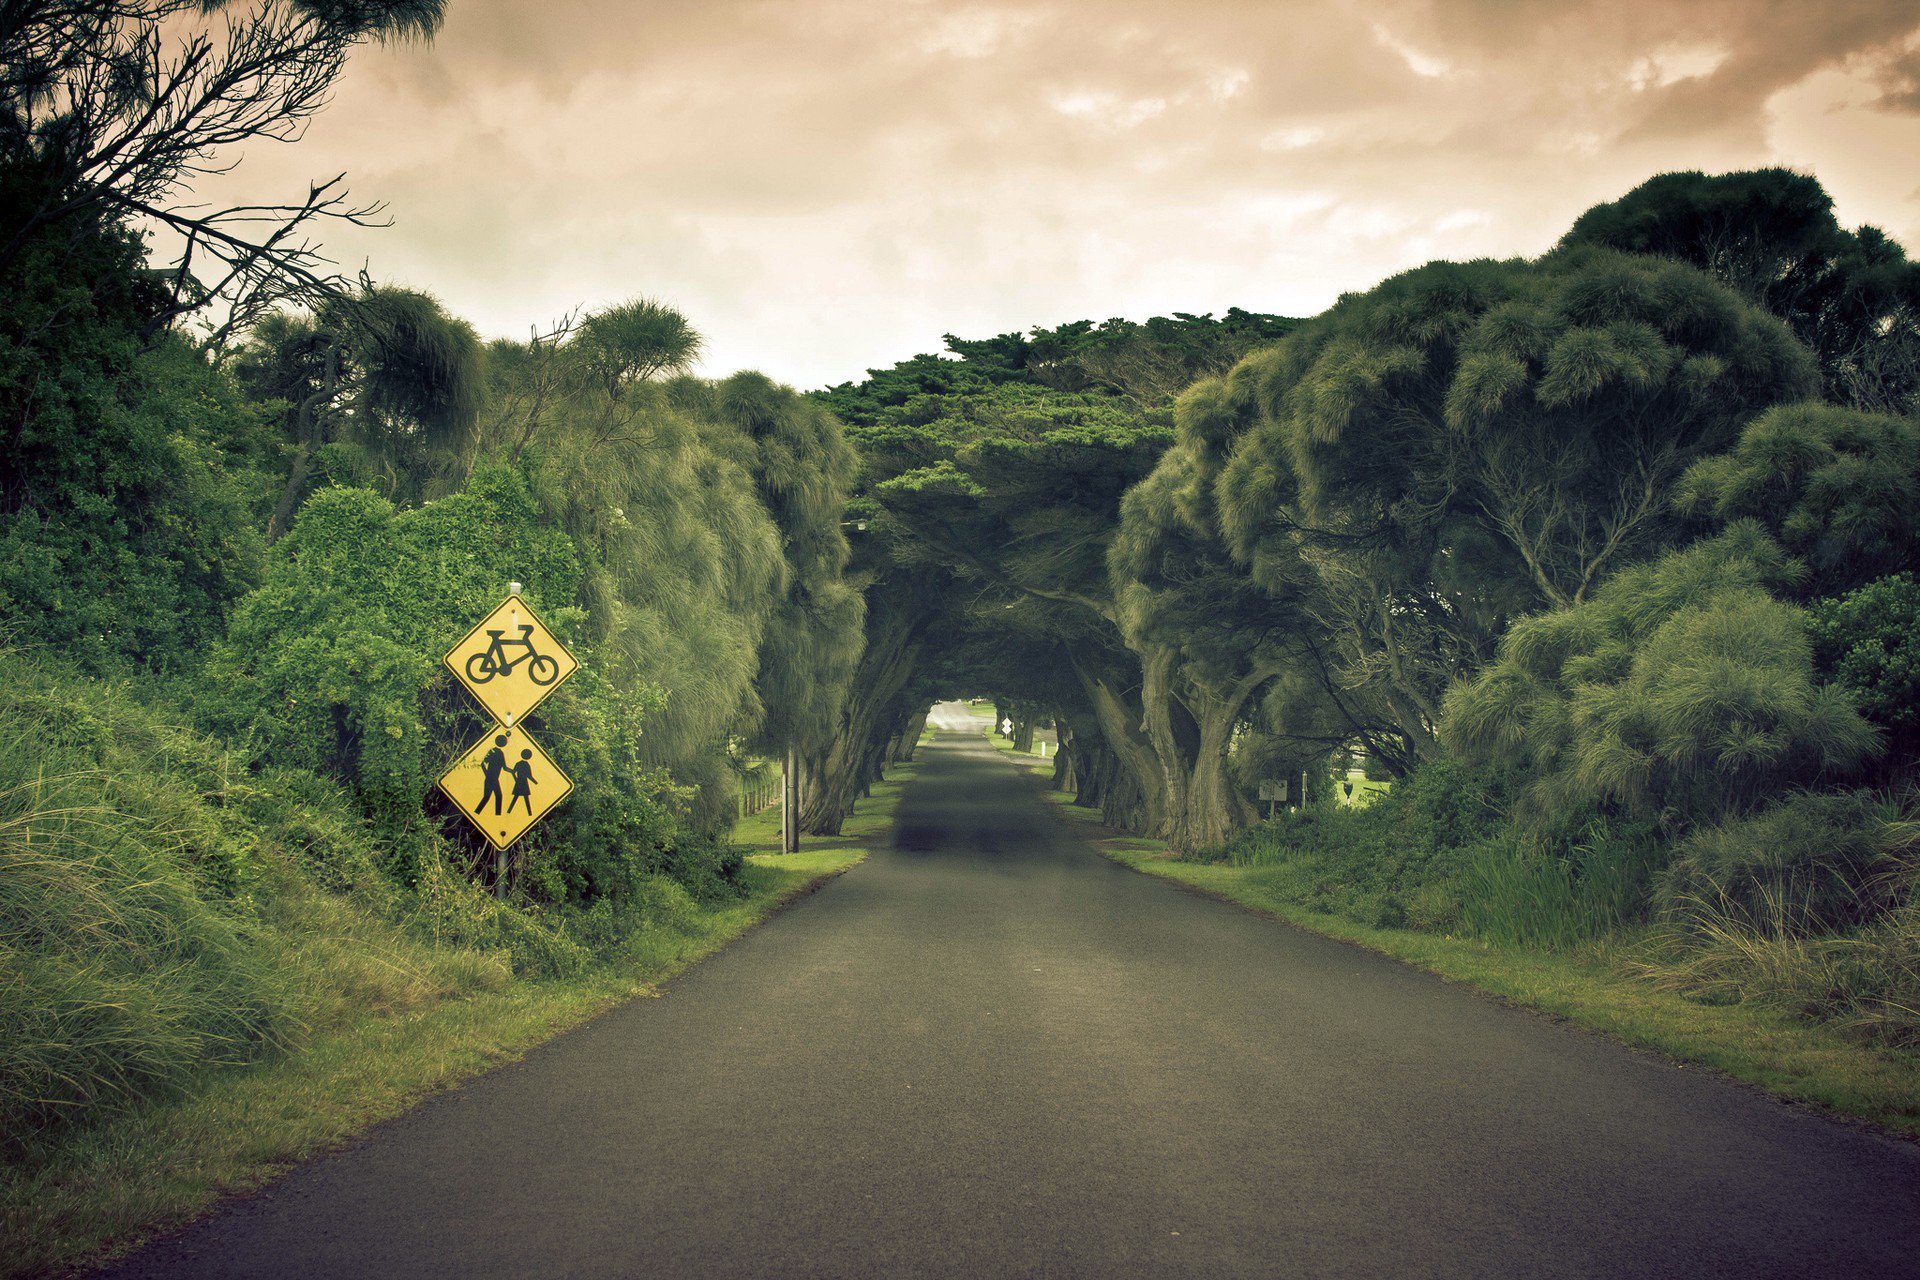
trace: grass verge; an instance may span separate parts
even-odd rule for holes
[[[1920,1055],[1861,1044],[1778,1011],[1747,1004],[1706,1004],[1662,989],[1628,971],[1624,959],[1604,946],[1565,954],[1508,947],[1412,930],[1370,927],[1280,901],[1258,879],[1258,869],[1177,860],[1160,841],[1119,833],[1101,823],[1096,812],[1072,805],[1070,793],[1046,791],[1058,812],[1081,827],[1092,846],[1114,861],[1305,929],[1375,951],[1510,1002],[1545,1012],[1679,1061],[1709,1068],[1787,1100],[1908,1137],[1920,1137]],[[1014,752],[993,733],[989,738],[1023,768],[1044,778],[1052,763]]]
[[[743,876],[750,892],[740,902],[704,909],[672,930],[636,940],[631,967],[594,969],[576,978],[510,981],[503,988],[387,1016],[366,1015],[311,1038],[290,1054],[246,1067],[211,1072],[183,1097],[137,1108],[0,1165],[0,1277],[76,1274],[203,1213],[222,1197],[258,1189],[304,1159],[343,1145],[373,1125],[399,1115],[426,1098],[522,1056],[536,1046],[625,1000],[655,994],[655,986],[733,940],[788,902],[858,863],[887,829],[912,766],[896,766],[835,839],[812,841],[797,854],[778,855],[778,810],[742,820],[736,839],[750,850]]]

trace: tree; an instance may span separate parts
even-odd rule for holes
[[[1115,318],[1099,323],[1076,321],[1051,329],[1035,328],[1025,337],[1015,333],[972,342],[947,335],[948,349],[998,380],[1028,380],[1066,392],[1096,391],[1122,396],[1144,410],[1166,405],[1199,378],[1224,372],[1247,352],[1276,342],[1298,322],[1291,319],[1230,308],[1223,318],[1183,313],[1136,322]]]
[[[1813,387],[1812,360],[1780,325],[1691,267],[1579,248],[1531,263],[1435,263],[1348,298],[1233,372],[1221,409],[1206,422],[1225,458],[1217,482],[1221,531],[1233,555],[1261,588],[1308,620],[1335,685],[1387,710],[1410,758],[1433,756],[1440,701],[1448,685],[1488,661],[1510,618],[1531,608],[1579,604],[1606,574],[1671,542],[1683,531],[1667,495],[1687,464],[1732,442],[1744,420],[1771,404],[1803,398]]]
[[[1815,178],[1779,168],[1714,175],[1693,171],[1658,175],[1621,198],[1584,212],[1561,242],[1565,247],[1584,244],[1665,256],[1694,264],[1785,320],[1817,355],[1827,398],[1876,412],[1911,413],[1920,408],[1920,264],[1909,262],[1903,249],[1878,229],[1867,225],[1849,233],[1836,222],[1830,197]]]
[[[75,244],[105,225],[150,224],[178,241],[178,257],[160,276],[161,296],[148,322],[154,330],[188,314],[216,308],[207,339],[213,347],[288,300],[311,304],[345,287],[308,234],[323,219],[370,223],[380,208],[351,202],[338,178],[314,183],[303,198],[285,203],[206,207],[187,198],[196,180],[232,169],[232,151],[257,140],[293,141],[326,101],[352,47],[368,40],[430,36],[440,26],[445,0],[270,0],[251,6],[224,0],[11,0],[0,13],[0,279],[5,282],[32,244]]]
[[[912,397],[898,412],[853,433],[867,459],[868,491],[882,509],[894,557],[908,572],[951,574],[967,587],[966,614],[993,619],[997,632],[1007,611],[1020,612],[1073,653],[1071,668],[1080,687],[1053,699],[1090,709],[1100,731],[1087,739],[1117,753],[1117,763],[1134,784],[1110,790],[1112,816],[1158,829],[1164,792],[1138,701],[1138,663],[1120,633],[1105,564],[1123,493],[1149,471],[1171,434],[1164,412],[1143,415],[1112,395],[1061,392],[1010,380],[965,395]],[[1130,798],[1140,808],[1130,813],[1118,808]]]
[[[464,479],[476,457],[478,416],[485,391],[482,348],[470,325],[447,314],[438,302],[425,293],[364,282],[357,297],[325,300],[311,315],[271,315],[258,324],[234,359],[235,374],[260,397],[283,400],[288,407],[285,429],[295,452],[267,530],[270,542],[289,529],[295,509],[313,488],[311,470],[317,452],[330,443],[350,445],[357,454],[350,478],[381,490],[392,500],[408,501],[451,493]]]
[[[625,389],[663,374],[684,372],[697,358],[703,340],[681,313],[659,302],[643,298],[631,300],[588,315],[574,330],[569,353],[577,376],[611,401],[618,401]]]

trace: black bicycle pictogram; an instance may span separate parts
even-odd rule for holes
[[[543,686],[550,685],[559,677],[559,663],[552,657],[537,652],[531,640],[532,624],[520,624],[521,636],[516,639],[505,639],[505,629],[487,629],[492,641],[487,649],[468,658],[464,668],[468,677],[474,684],[485,684],[497,676],[509,675],[523,662],[528,663],[528,674],[535,684]],[[509,647],[523,648],[525,652],[512,659],[507,658],[506,651]]]

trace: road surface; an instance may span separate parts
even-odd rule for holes
[[[110,1275],[195,1277],[1168,1276],[1920,1276],[1920,1148],[1855,1131],[1394,964],[1117,867],[1088,849],[951,707],[919,775],[900,808],[896,844],[669,985],[662,999],[636,1001],[401,1119],[127,1260]]]

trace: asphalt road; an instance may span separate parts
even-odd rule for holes
[[[1920,1148],[1858,1132],[1340,945],[1116,867],[1087,849],[978,736],[943,733],[901,808],[896,844],[674,982],[415,1112],[127,1260],[115,1277],[522,1277],[1154,1275],[1379,1276],[1920,1276]]]

